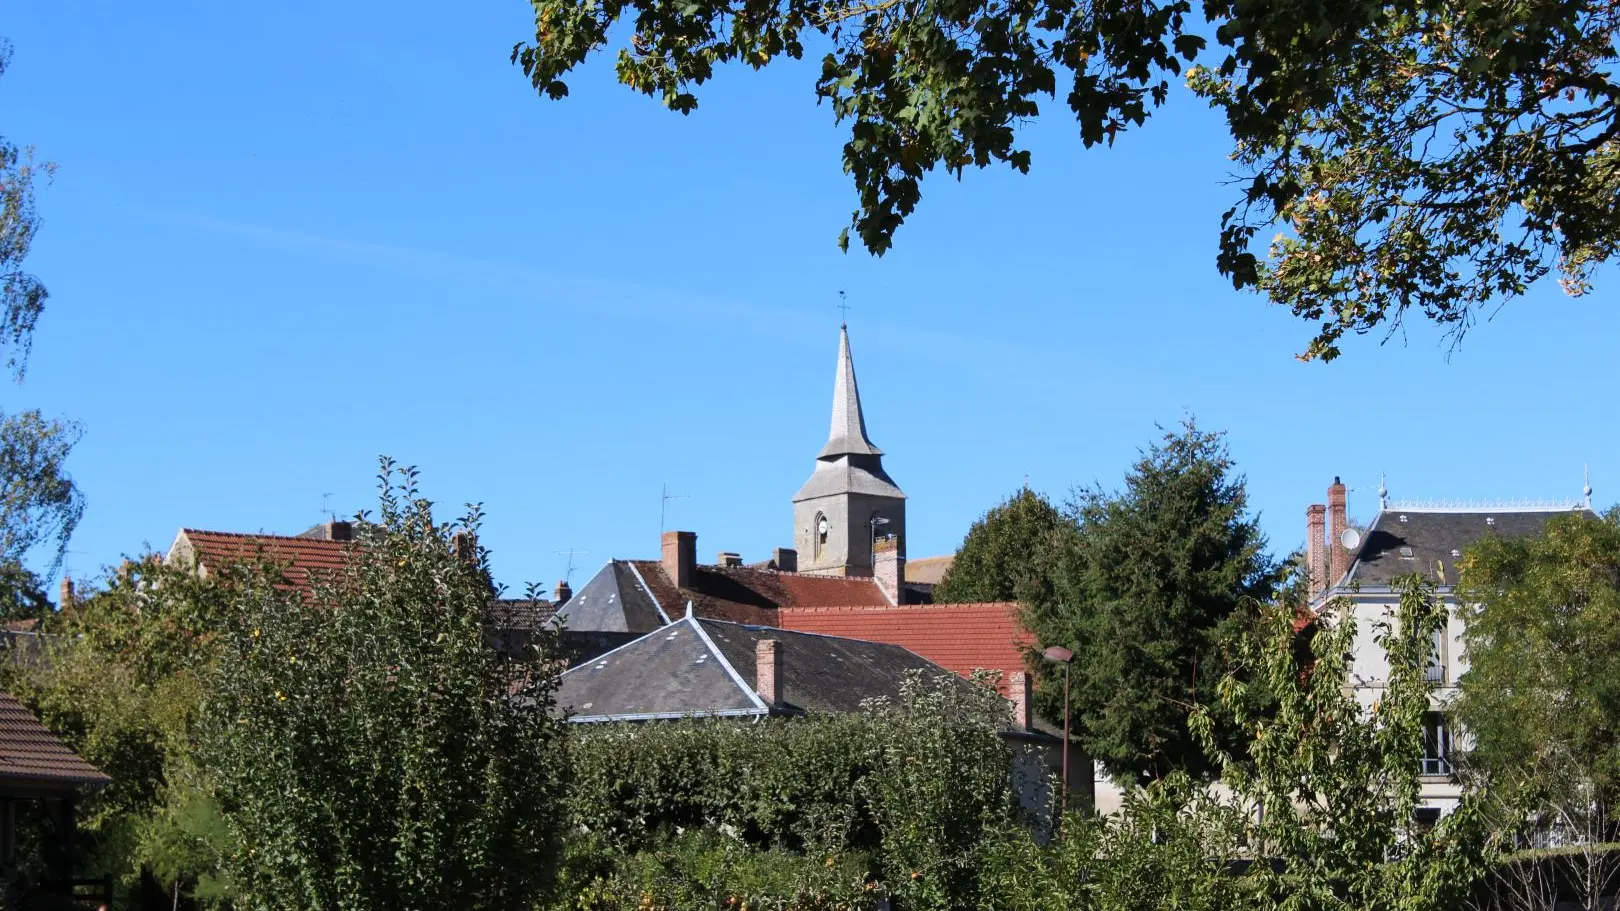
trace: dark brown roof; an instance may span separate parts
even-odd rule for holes
[[[785,572],[746,566],[728,567],[701,565],[696,568],[694,584],[687,590],[677,589],[658,560],[632,561],[654,595],[671,616],[684,612],[686,603],[690,599],[696,616],[742,623],[777,626],[776,612],[779,608],[812,605],[886,606],[890,603],[876,582],[870,577],[827,576]]]
[[[66,790],[76,785],[103,786],[111,781],[108,777],[76,754],[39,722],[32,713],[8,693],[0,691],[0,788],[17,784],[47,787]]]

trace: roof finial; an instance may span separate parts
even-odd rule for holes
[[[837,305],[841,312],[841,328],[847,328],[847,311],[849,308],[847,304],[846,293],[844,290],[839,290],[840,303]]]
[[[1590,510],[1592,506],[1591,498],[1593,491],[1590,482],[1590,477],[1589,464],[1583,466],[1584,484],[1582,493],[1585,508]]]
[[[1380,485],[1378,489],[1378,495],[1380,502],[1380,509],[1381,511],[1387,508],[1388,498],[1388,492],[1385,475],[1381,472],[1380,481]]]

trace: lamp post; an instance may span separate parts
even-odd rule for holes
[[[876,528],[881,525],[885,525],[890,524],[890,519],[874,515],[869,521],[870,531],[869,541],[875,543],[876,537]]]
[[[1051,646],[1044,650],[1043,655],[1047,660],[1064,665],[1064,677],[1063,737],[1061,767],[1062,786],[1061,795],[1061,811],[1066,814],[1069,785],[1069,771],[1068,767],[1070,736],[1070,666],[1074,658],[1073,650],[1060,646]]]

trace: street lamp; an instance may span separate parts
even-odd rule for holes
[[[1060,646],[1051,646],[1044,650],[1043,655],[1047,660],[1062,664],[1064,668],[1063,738],[1061,767],[1062,787],[1061,810],[1066,814],[1069,786],[1069,773],[1068,766],[1070,735],[1070,674],[1069,670],[1074,658],[1073,650]]]
[[[875,543],[876,539],[876,528],[881,525],[885,525],[890,524],[890,519],[874,515],[869,522],[870,532],[869,541]]]

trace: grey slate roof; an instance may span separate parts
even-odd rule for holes
[[[848,337],[847,327],[840,327],[840,346],[836,371],[831,424],[828,442],[817,457],[823,459],[835,456],[853,454],[878,456],[883,454],[867,437]]]
[[[1545,509],[1505,508],[1499,510],[1481,509],[1452,510],[1404,509],[1391,507],[1381,511],[1367,531],[1343,584],[1358,583],[1362,586],[1388,586],[1395,578],[1416,573],[1434,580],[1437,564],[1443,568],[1445,585],[1457,582],[1457,555],[1486,535],[1517,537],[1538,534],[1551,517],[1575,513],[1595,514],[1584,508]]]
[[[755,693],[755,647],[761,639],[778,640],[782,682],[781,703],[776,713],[856,712],[864,700],[874,697],[897,697],[908,671],[921,671],[966,687],[974,685],[900,646],[688,617],[562,674],[557,697],[559,706],[572,711],[577,722],[654,719],[688,716],[766,715],[773,712]]]
[[[629,561],[613,560],[605,564],[587,583],[556,611],[557,620],[564,623],[566,629],[597,632],[621,632],[642,633],[657,629],[669,622],[666,611],[670,606],[660,605],[650,592],[636,569]]]

